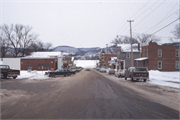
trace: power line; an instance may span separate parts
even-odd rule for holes
[[[152,13],[163,4],[166,0],[163,1],[163,2],[152,11],[143,19],[138,23],[137,23],[134,27],[138,25],[139,24]]]
[[[129,19],[135,15],[147,5],[151,0],[149,0],[146,4],[141,7],[136,13],[129,18]],[[119,33],[126,24],[126,21],[118,32],[117,35]],[[160,0],[158,0],[158,1],[159,1]]]
[[[172,15],[167,16],[170,12],[174,9],[177,4],[177,2],[168,13],[167,15],[166,13],[166,15],[162,20],[151,28],[146,31],[145,32],[145,33],[151,29],[154,28],[153,30],[153,32],[155,28],[161,23],[168,18],[173,15],[178,11],[180,10],[178,10],[176,11],[171,14]]]
[[[175,20],[162,28],[155,32],[150,35],[152,35],[162,30],[170,25],[180,19],[180,18],[179,18]]]
[[[152,27],[146,31],[145,32],[145,33],[151,29],[155,27],[157,27],[157,25],[158,25],[168,18],[175,14],[177,11],[180,11],[178,10],[176,11],[167,17],[162,20]]]

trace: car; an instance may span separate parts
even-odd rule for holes
[[[105,68],[101,68],[99,71],[103,73],[106,73],[106,69]]]
[[[77,72],[81,71],[83,68],[81,67],[71,67],[70,70]]]
[[[124,77],[125,73],[125,69],[123,70],[122,69],[118,70],[116,73],[115,71],[115,76],[118,77]]]
[[[86,68],[86,71],[90,71],[90,68]]]
[[[109,72],[109,74],[115,74],[115,69],[110,69]]]
[[[50,77],[55,77],[56,75],[60,75],[69,76],[76,73],[77,72],[66,69],[58,69],[54,71],[51,71],[45,72],[45,75],[48,75]]]
[[[96,68],[97,72],[98,71],[102,68]]]
[[[131,81],[138,80],[142,79],[145,83],[147,80],[148,78],[149,80],[149,72],[147,68],[148,67],[130,67],[126,70],[125,75],[125,80],[127,80],[127,78],[131,78]]]

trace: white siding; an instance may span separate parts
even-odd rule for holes
[[[3,65],[9,65],[11,69],[15,69],[20,70],[21,69],[20,58],[3,58]]]

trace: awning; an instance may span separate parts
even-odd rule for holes
[[[148,60],[148,57],[144,57],[135,59],[133,60],[139,61]]]

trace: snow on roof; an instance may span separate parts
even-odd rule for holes
[[[111,57],[111,60],[116,60],[118,58],[116,57]]]
[[[57,57],[61,57],[61,52],[34,52],[30,55],[23,58],[50,58]],[[66,54],[68,53],[63,53],[63,55]]]
[[[133,59],[137,61],[147,60],[149,58],[147,57],[143,57],[141,58]]]
[[[118,47],[121,47],[121,51],[124,52],[131,52],[131,44],[117,44]],[[138,48],[138,44],[132,44],[133,50],[133,52],[139,52]]]

